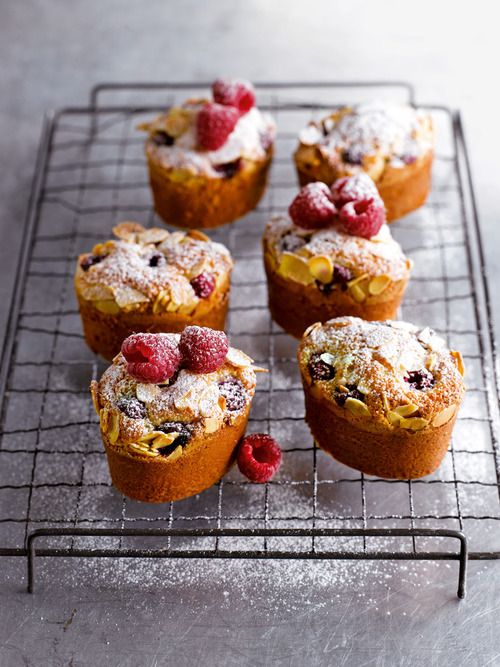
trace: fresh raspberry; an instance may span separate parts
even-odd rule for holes
[[[237,457],[237,462],[240,472],[247,477],[250,481],[258,483],[263,483],[271,480],[280,467],[282,456],[281,449],[275,440],[267,434],[252,434],[245,437],[240,444]]]
[[[368,239],[376,235],[386,220],[384,205],[380,199],[370,198],[348,202],[340,209],[339,218],[340,225],[347,234],[363,237]]]
[[[303,187],[293,201],[289,208],[289,214],[293,222],[298,226],[307,229],[315,229],[327,226],[332,223],[335,218],[337,211],[333,201],[331,192],[327,185],[321,182],[314,182]]]
[[[142,419],[146,417],[147,413],[146,406],[135,397],[133,396],[121,396],[116,403],[116,405],[121,412],[122,412],[128,417],[132,419]]]
[[[202,298],[208,298],[212,293],[215,287],[215,278],[212,274],[202,273],[197,276],[191,280],[191,285],[197,297]]]
[[[138,333],[130,336],[122,342],[121,351],[127,362],[127,370],[130,375],[140,382],[158,384],[165,382],[175,374],[181,364],[181,354],[178,346],[173,338],[166,334]]]
[[[212,86],[214,101],[222,105],[234,107],[239,111],[240,115],[247,113],[255,104],[255,92],[253,86],[249,81],[238,79],[217,79]]]
[[[347,203],[351,201],[356,201],[369,198],[379,198],[378,191],[372,179],[366,174],[362,172],[353,176],[346,176],[335,181],[331,188],[333,200],[338,210]]]
[[[235,127],[239,117],[238,111],[233,107],[225,106],[215,103],[207,103],[200,111],[197,118],[197,133],[198,141],[201,147],[207,150],[216,150],[223,146],[229,136]]]
[[[183,358],[183,366],[196,373],[207,373],[214,372],[223,365],[229,348],[227,338],[225,332],[210,329],[206,327],[193,326],[189,326],[184,329],[181,335],[179,347]]]
[[[424,368],[423,369],[408,372],[408,376],[404,378],[411,388],[421,391],[425,391],[429,389],[434,385],[435,381],[434,377],[431,372]]]

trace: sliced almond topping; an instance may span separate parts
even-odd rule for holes
[[[148,297],[139,291],[131,287],[127,286],[123,286],[121,287],[117,287],[113,289],[114,294],[114,298],[117,304],[121,308],[125,308],[129,306],[149,301]]]
[[[428,357],[426,363],[426,368],[430,371],[434,370],[438,359],[437,354],[433,352],[431,352]]]
[[[399,414],[393,411],[389,411],[387,414],[387,417],[390,423],[394,425],[395,424],[399,424],[402,418]]]
[[[311,273],[316,279],[325,284],[331,282],[333,275],[333,263],[330,257],[326,255],[318,255],[310,258],[308,262],[308,266]]]
[[[90,384],[90,391],[94,408],[96,413],[99,415],[100,411],[99,399],[98,390],[98,385],[97,381],[93,380]]]
[[[451,349],[450,353],[451,355],[454,359],[458,370],[461,375],[464,376],[465,370],[461,353],[457,351]]]
[[[113,234],[119,239],[127,241],[134,242],[137,234],[144,233],[145,229],[142,225],[136,222],[130,221],[124,221],[114,226],[112,229]]]
[[[169,291],[160,291],[153,305],[153,313],[156,314],[165,310],[168,303],[170,299]]]
[[[218,404],[219,408],[223,411],[227,408],[226,407],[227,402],[225,396],[224,396],[221,394],[218,399]]]
[[[366,299],[366,295],[364,291],[358,284],[355,284],[350,287],[349,286],[349,291],[352,297],[355,301],[359,303],[363,302]]]
[[[114,294],[111,288],[106,285],[102,284],[89,284],[81,283],[78,288],[81,295],[84,299],[93,301],[102,300],[108,300],[114,298]]]
[[[175,432],[169,433],[161,433],[155,437],[150,444],[151,448],[157,449],[172,444],[179,435],[179,433]]]
[[[139,443],[131,443],[127,445],[133,452],[142,454],[151,457],[156,457],[160,455],[156,450],[151,449],[146,446]]]
[[[145,245],[150,244],[158,244],[162,242],[170,236],[168,230],[155,227],[153,228],[147,229],[140,233],[139,238],[140,243]]]
[[[270,371],[267,369],[259,366],[255,366],[255,364],[252,368],[255,373],[267,373]]]
[[[173,462],[182,456],[183,451],[182,446],[179,445],[168,457],[166,457],[169,462]]]
[[[437,427],[441,426],[447,423],[453,416],[456,410],[457,405],[451,405],[444,409],[435,416],[432,421],[432,426]]]
[[[188,237],[198,240],[206,242],[210,242],[210,238],[205,234],[199,230],[190,230],[187,234]]]
[[[103,432],[106,433],[108,428],[109,414],[109,410],[105,407],[100,410],[99,415],[100,427]]]
[[[176,231],[170,234],[170,240],[175,243],[179,243],[183,241],[186,236],[186,232]]]
[[[93,304],[96,309],[103,313],[108,314],[114,315],[120,313],[120,308],[114,299],[108,299],[106,300],[97,300],[93,301]]]
[[[385,411],[388,412],[390,411],[390,405],[388,400],[385,394],[382,395],[382,400]]]
[[[311,284],[315,281],[309,269],[308,264],[305,260],[294,254],[285,252],[282,256],[278,271],[281,275],[294,281],[306,285]]]
[[[120,428],[120,422],[119,415],[115,413],[111,413],[109,416],[107,428],[107,435],[109,440],[113,445],[118,440]]]
[[[152,401],[161,394],[161,389],[157,385],[151,384],[146,384],[138,383],[136,386],[135,391],[137,399],[143,403],[147,403]]]
[[[382,274],[373,278],[369,283],[368,289],[370,294],[376,296],[382,293],[388,287],[391,282],[391,278],[386,274]]]
[[[189,127],[190,123],[190,112],[180,107],[173,107],[169,112],[165,120],[165,127],[166,131],[171,137],[176,138],[185,133]]]
[[[423,418],[417,417],[410,417],[408,418],[402,418],[399,422],[399,427],[406,429],[416,431],[424,429],[429,423],[429,421]]]
[[[419,409],[417,405],[413,404],[409,404],[403,405],[396,407],[393,411],[402,417],[408,417],[414,414]]]
[[[335,364],[335,358],[331,353],[325,352],[320,355],[320,359],[330,366],[334,366]]]
[[[230,347],[226,356],[226,361],[233,366],[240,368],[248,367],[253,363],[253,359],[238,349]]]
[[[358,276],[347,282],[348,287],[350,287],[359,283],[367,279],[369,275],[365,273]]]
[[[321,322],[316,322],[307,327],[303,334],[303,338],[307,337],[317,328],[322,326]]]
[[[190,279],[192,279],[198,276],[206,270],[209,266],[209,262],[207,258],[203,258],[192,267],[188,274]]]
[[[214,417],[209,417],[204,420],[205,432],[206,433],[212,433],[216,431],[218,429],[219,425],[219,419],[218,419]]]
[[[345,406],[353,415],[362,417],[366,417],[370,416],[370,412],[366,404],[359,400],[351,397],[348,397],[345,402]]]

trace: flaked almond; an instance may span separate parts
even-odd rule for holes
[[[386,395],[384,393],[382,396],[382,400],[384,408],[385,411],[388,412],[390,411],[390,405]]]
[[[410,403],[410,404],[401,405],[393,409],[393,411],[402,417],[408,417],[414,414],[419,410],[418,406]]]
[[[120,430],[120,421],[118,413],[110,413],[108,420],[107,429],[106,433],[111,444],[115,444],[118,439]]]
[[[361,303],[366,299],[366,295],[364,291],[360,285],[356,284],[355,284],[350,287],[349,288],[349,292],[351,296],[356,302]]]
[[[316,322],[307,327],[303,334],[303,338],[307,337],[316,329],[322,326],[321,322]]]
[[[199,230],[190,230],[187,234],[189,237],[198,240],[206,242],[210,242],[210,238],[205,234]]]
[[[161,389],[156,385],[152,384],[148,384],[138,383],[136,386],[135,391],[137,399],[143,403],[147,403],[152,401],[161,394]]]
[[[330,366],[334,366],[335,364],[336,359],[332,354],[328,352],[323,352],[325,353],[320,354],[320,359]]]
[[[168,238],[170,233],[165,229],[155,227],[148,229],[144,230],[139,236],[139,242],[144,245],[151,244],[158,244],[162,242]]]
[[[160,291],[153,305],[153,313],[156,314],[165,311],[170,300],[170,295],[168,291],[164,290]]]
[[[169,462],[173,462],[182,456],[183,450],[181,445],[179,445],[170,455],[166,457]]]
[[[397,413],[393,411],[389,411],[387,414],[387,417],[390,423],[394,425],[399,423],[401,421],[402,417]]]
[[[162,448],[169,445],[173,443],[180,434],[177,432],[172,432],[170,433],[161,433],[158,435],[151,441],[150,446],[154,449]]]
[[[402,418],[399,422],[399,427],[409,430],[418,431],[423,429],[428,426],[429,422],[426,419],[418,417],[410,417],[408,418]]]
[[[447,423],[452,418],[455,413],[457,406],[455,405],[451,405],[439,412],[435,416],[432,420],[432,426],[437,427],[441,426]]]
[[[118,238],[125,241],[134,242],[136,239],[136,235],[143,233],[145,229],[142,225],[136,222],[130,221],[123,221],[112,228],[113,235]]]
[[[230,347],[226,356],[226,361],[232,365],[238,368],[244,368],[252,365],[253,359],[238,349]]]
[[[106,285],[98,283],[99,284],[87,284],[82,282],[78,286],[79,293],[84,299],[92,301],[114,299],[114,294],[112,289]]]
[[[391,278],[386,274],[382,274],[373,278],[369,283],[368,288],[369,293],[375,296],[380,295],[384,291],[385,291],[391,282]]]
[[[368,274],[364,273],[354,278],[347,283],[348,287],[350,287],[359,283],[366,280],[368,278]]]
[[[104,407],[100,410],[99,414],[99,418],[100,426],[101,430],[105,433],[107,432],[109,417],[109,412],[108,408]]]
[[[317,280],[325,284],[331,282],[333,275],[333,263],[330,257],[326,255],[317,255],[312,257],[308,261],[308,266],[311,273]]]
[[[370,416],[370,412],[366,404],[359,400],[351,397],[348,397],[345,402],[345,406],[353,415],[362,417],[366,417]]]
[[[143,445],[140,443],[129,443],[128,446],[134,453],[138,453],[147,456],[152,457],[156,457],[160,455],[158,451],[151,449],[145,445]]]
[[[208,258],[204,257],[199,261],[189,270],[188,275],[189,279],[192,279],[198,276],[202,273],[208,268],[210,264]]]
[[[93,301],[93,304],[96,309],[103,313],[108,314],[114,315],[120,313],[120,308],[114,299],[108,299],[106,300],[97,300]]]
[[[285,252],[282,256],[278,271],[279,274],[298,283],[306,285],[311,284],[315,281],[309,269],[308,264],[305,260],[294,254]]]
[[[90,384],[90,391],[94,408],[96,413],[99,415],[100,409],[98,390],[98,385],[97,381],[93,380]]]
[[[461,375],[464,376],[465,370],[462,356],[460,352],[459,351],[451,350],[450,353],[451,355],[454,359],[458,370]]]
[[[149,301],[148,297],[139,291],[129,286],[121,286],[113,289],[114,299],[119,307],[119,309]]]
[[[219,419],[214,417],[209,417],[204,419],[204,427],[205,433],[212,433],[216,431],[219,427]]]
[[[164,126],[166,131],[171,137],[175,138],[179,137],[186,132],[190,125],[190,112],[180,107],[172,107],[170,110],[165,120]]]

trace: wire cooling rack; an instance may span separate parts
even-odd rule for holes
[[[147,225],[160,224],[152,208],[141,135],[135,126],[167,106],[207,91],[208,84],[104,84],[93,89],[89,107],[64,109],[47,118],[42,137],[2,361],[0,387],[2,399],[0,463],[0,556],[27,556],[29,590],[33,589],[35,556],[140,557],[443,559],[459,561],[459,596],[464,597],[466,559],[500,558],[498,412],[494,341],[482,250],[467,152],[459,114],[441,106],[429,106],[437,126],[438,140],[431,195],[425,206],[390,227],[415,265],[401,317],[437,329],[453,348],[463,351],[469,388],[447,456],[437,473],[417,481],[389,481],[363,475],[338,463],[315,447],[304,421],[303,397],[295,358],[296,342],[272,322],[267,308],[260,240],[268,216],[284,211],[298,189],[291,158],[299,128],[338,104],[377,97],[414,102],[412,86],[403,83],[263,84],[257,86],[260,106],[273,112],[279,128],[269,188],[258,208],[241,220],[212,233],[214,239],[227,244],[236,260],[228,331],[232,344],[243,349],[271,373],[260,377],[248,430],[270,432],[284,446],[283,466],[274,480],[266,485],[250,484],[234,469],[217,485],[192,499],[161,505],[142,504],[123,497],[111,486],[97,422],[88,393],[89,380],[98,377],[105,366],[84,344],[71,280],[77,255],[109,237],[112,225],[129,218]]]

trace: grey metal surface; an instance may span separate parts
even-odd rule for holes
[[[457,564],[363,564],[217,563],[181,562],[159,564],[109,561],[78,566],[62,561],[41,566],[41,590],[31,599],[23,593],[21,562],[7,561],[0,574],[0,665],[19,665],[309,664],[386,665],[440,664],[491,665],[499,663],[498,612],[499,567],[497,563],[472,563],[469,576],[469,596],[464,604],[453,599]],[[313,10],[295,16],[296,25],[274,9],[259,16],[260,3],[249,3],[240,16],[232,16],[232,5],[218,2],[202,10],[187,3],[166,15],[163,3],[148,3],[147,13],[141,3],[114,4],[86,3],[69,11],[58,3],[31,3],[14,3],[7,9],[0,48],[13,65],[2,73],[2,148],[10,165],[0,186],[3,198],[1,218],[4,243],[2,249],[2,302],[9,292],[19,237],[11,222],[24,212],[41,110],[50,106],[84,101],[89,86],[98,78],[144,79],[152,71],[158,79],[202,76],[206,78],[227,69],[227,54],[231,52],[232,72],[267,79],[270,61],[280,76],[310,78],[313,64],[315,78],[331,78],[331,62],[341,63],[345,76],[388,74],[404,79],[414,72],[418,89],[430,98],[438,99],[443,75],[431,57],[418,68],[393,55],[406,52],[408,34],[431,34],[428,53],[460,70],[470,72],[459,48],[450,58],[434,25],[403,26],[396,35],[385,29],[376,15],[366,16],[377,38],[374,44],[362,30],[365,45],[353,54],[350,31],[340,32],[332,42],[330,26],[319,27]],[[492,259],[495,246],[495,210],[488,185],[491,181],[489,142],[481,130],[488,121],[488,109],[476,114],[468,94],[481,91],[482,78],[475,73],[465,89],[449,75],[446,101],[466,105],[482,211]],[[302,60],[284,54],[279,21],[286,23],[286,42],[292,43],[294,57],[301,37],[313,28],[320,31],[313,47]],[[355,2],[336,10],[335,23],[348,26],[349,12],[356,12]],[[491,46],[488,24],[483,26],[475,51]],[[267,49],[246,51],[239,44],[258,44],[261,34]],[[113,28],[114,44],[111,50],[104,34]],[[200,51],[210,52],[210,58],[198,65]],[[164,64],[157,58],[165,47]],[[15,121],[18,132],[10,132]]]

